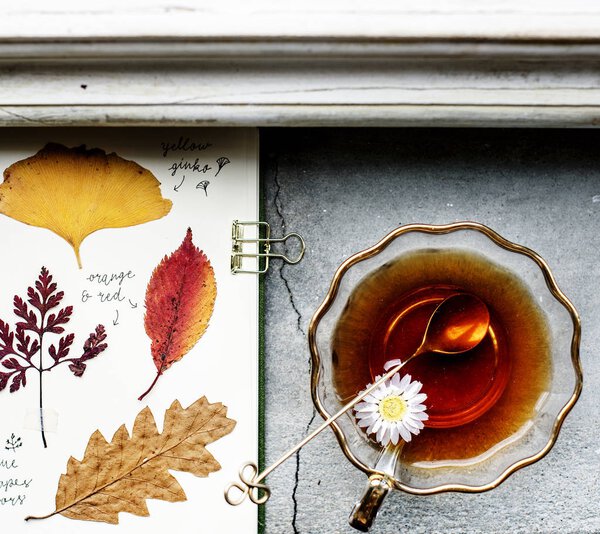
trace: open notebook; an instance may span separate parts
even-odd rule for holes
[[[0,523],[2,532],[61,533],[248,533],[257,531],[256,506],[229,507],[223,499],[223,490],[241,462],[258,456],[258,276],[230,274],[232,220],[258,221],[258,134],[250,129],[73,129],[0,130],[0,167],[10,175],[0,190],[0,241],[3,253],[0,265],[0,384],[5,383],[0,395]],[[146,410],[138,419],[138,435],[130,438],[136,416],[148,405],[161,432],[166,411],[170,409],[168,436],[156,437]],[[127,430],[111,448],[95,431],[109,441],[122,424]],[[51,515],[58,506],[60,513],[43,520],[24,521],[25,517]],[[93,175],[82,186],[73,176]],[[221,469],[202,451],[203,442]],[[217,402],[226,406],[232,429]],[[81,145],[102,151],[70,150]],[[149,395],[137,400],[158,377]],[[39,338],[43,368],[41,389]],[[109,524],[118,512],[119,526]],[[195,402],[205,396],[210,406]],[[151,496],[171,496],[169,502]]]

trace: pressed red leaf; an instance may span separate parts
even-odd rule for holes
[[[147,288],[145,300],[146,311],[145,318],[145,330],[151,341],[151,354],[157,370],[157,376],[147,392],[141,396],[140,400],[150,391],[162,373],[191,350],[205,332],[214,308],[216,293],[216,283],[212,267],[206,255],[192,243],[192,231],[188,228],[186,235],[180,247],[169,256],[165,256],[153,272]]]

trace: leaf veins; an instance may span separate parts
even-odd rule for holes
[[[186,235],[180,247],[169,256],[165,256],[155,269],[148,284],[145,298],[146,312],[144,320],[146,333],[152,341],[151,346],[152,357],[157,370],[156,378],[146,392],[139,397],[141,401],[152,389],[163,372],[189,352],[202,336],[207,329],[214,307],[217,289],[213,268],[205,254],[192,243],[192,231],[188,228]]]
[[[83,459],[79,461],[72,457],[68,460],[66,472],[60,478],[56,496],[56,511],[41,517],[27,517],[26,520],[48,518],[58,514],[72,519],[119,524],[119,513],[126,512],[140,516],[149,516],[146,499],[158,499],[170,502],[186,501],[187,497],[182,487],[169,470],[188,472],[202,478],[220,469],[220,463],[206,450],[205,446],[230,433],[237,423],[226,417],[227,408],[220,403],[211,404],[203,397],[184,410],[177,399],[165,413],[163,432],[159,433],[152,413],[147,406],[136,416],[131,437],[124,425],[118,429],[109,444],[98,430],[90,438]]]
[[[151,172],[132,161],[126,160],[114,153],[108,154],[99,149],[86,149],[85,146],[69,148],[59,144],[49,143],[36,154],[13,164],[4,171],[4,181],[0,186],[0,213],[28,225],[49,229],[69,243],[74,250],[78,264],[81,269],[80,247],[85,238],[96,231],[104,229],[129,227],[160,219],[168,214],[172,206],[171,201],[163,198],[160,191],[160,183]],[[30,302],[35,307],[38,303]]]

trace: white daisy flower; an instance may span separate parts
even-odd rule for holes
[[[413,435],[418,435],[428,417],[426,413],[426,407],[423,403],[428,396],[420,391],[423,383],[411,380],[410,374],[402,377],[397,373],[374,390],[359,403],[354,408],[358,426],[368,434],[374,434],[375,439],[383,446],[387,446],[390,442],[394,445],[398,444],[400,438],[409,443]]]

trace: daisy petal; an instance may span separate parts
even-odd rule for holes
[[[381,418],[377,418],[373,424],[371,432],[374,433],[378,433],[381,428],[382,428],[383,422]]]
[[[368,424],[372,424],[373,423],[378,419],[379,419],[379,414],[368,414],[362,415],[364,414],[359,414],[356,418],[360,421],[364,421]]]
[[[370,403],[371,404],[367,404],[359,410],[356,411],[359,413],[369,413],[374,412],[378,410],[378,406],[376,404]]]
[[[372,394],[372,396],[375,397],[376,400],[380,400],[385,396],[387,392],[385,387],[378,387]]]
[[[408,443],[409,442],[411,441],[411,435],[409,431],[402,425],[399,425],[398,428],[400,435],[404,441]]]
[[[417,419],[414,423],[420,431],[421,430],[424,428],[424,423],[422,421],[418,420]]]
[[[402,393],[409,385],[411,380],[411,375],[405,375],[401,380],[399,388]]]
[[[427,395],[423,393],[422,393],[415,395],[411,400],[410,398],[409,404],[419,404],[426,400],[427,399]]]
[[[418,382],[412,382],[406,389],[404,393],[405,394],[405,398],[408,400],[415,396],[420,390],[422,386],[421,382],[416,381]]]
[[[384,371],[389,372],[392,368],[397,366],[401,364],[403,362],[399,359],[394,359],[387,361],[384,365]]]
[[[404,426],[411,432],[414,433],[418,433],[419,431],[420,430],[410,418],[406,418],[403,422]]]

